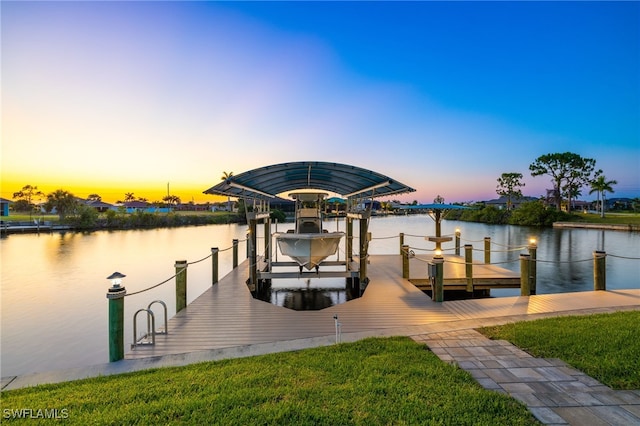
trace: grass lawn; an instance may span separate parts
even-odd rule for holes
[[[587,316],[551,318],[485,328],[478,330],[490,338],[507,340],[537,357],[552,358],[559,358],[603,383],[615,389],[640,389],[640,311],[631,311]]]
[[[197,364],[178,368],[167,368],[4,392],[1,401],[2,411],[24,408],[65,410],[68,416],[65,422],[75,424],[168,424],[172,423],[242,425],[263,424],[330,425],[353,424],[367,425],[408,424],[433,425],[534,425],[539,424],[523,405],[505,395],[483,389],[466,371],[442,362],[424,346],[404,337],[384,339],[380,338],[295,352]]]
[[[640,213],[614,213],[606,212],[604,218],[601,218],[599,214],[587,213],[575,213],[575,217],[576,216],[580,217],[580,221],[585,223],[608,224],[624,224],[626,225],[631,224],[636,225],[640,224]]]

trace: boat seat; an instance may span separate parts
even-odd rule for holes
[[[303,220],[299,225],[299,232],[302,233],[318,233],[320,232],[320,228],[318,223],[312,220]]]

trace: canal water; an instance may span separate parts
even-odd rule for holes
[[[239,239],[239,259],[245,259],[247,225],[230,224],[166,229],[14,235],[0,239],[1,279],[1,338],[0,355],[2,376],[98,364],[108,361],[107,306],[106,293],[111,284],[106,277],[116,270],[126,275],[122,283],[130,294],[160,283],[175,275],[175,260],[186,260],[191,263],[188,268],[188,302],[192,301],[211,285],[211,259],[196,262],[210,255],[212,246],[219,248],[220,278],[232,269],[232,240]],[[483,239],[490,236],[492,243],[491,262],[515,271],[519,268],[518,257],[532,236],[538,240],[538,294],[593,290],[593,250],[607,251],[607,289],[640,288],[640,261],[631,258],[640,257],[640,233],[576,229],[560,230],[488,225],[444,220],[441,233],[452,235],[459,227],[463,243],[474,245],[474,259],[483,260]],[[430,252],[434,246],[424,238],[434,233],[434,222],[426,215],[372,217],[370,225],[371,235],[370,254],[399,254],[399,233],[405,233],[405,241],[417,254]],[[344,303],[352,297],[344,288],[344,280],[273,280],[271,302],[280,305],[308,305]],[[133,341],[133,313],[156,299],[166,301],[170,318],[175,314],[175,290],[174,279],[151,290],[127,297],[125,304],[125,346]],[[344,220],[332,219],[324,224],[325,229],[344,231]],[[491,296],[498,297],[520,294],[518,290],[493,291]],[[277,231],[292,229],[292,224],[278,224]],[[334,259],[344,260],[343,245]],[[354,225],[354,234],[358,236],[357,221]],[[263,238],[257,248],[263,251]],[[145,328],[141,320],[138,330]],[[451,249],[453,242],[443,246]]]

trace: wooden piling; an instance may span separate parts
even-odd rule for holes
[[[107,296],[109,303],[109,361],[111,362],[118,361],[124,358],[124,298],[126,294],[126,289],[123,287],[113,287],[108,290]]]
[[[594,291],[606,291],[606,252],[602,251],[594,251],[593,254],[594,263],[593,261],[594,285]]]
[[[407,245],[403,245],[401,249],[402,259],[402,277],[405,279],[409,279],[409,246]]]
[[[529,266],[530,272],[530,295],[537,295],[537,245],[533,243],[528,246],[530,258],[530,262]]]
[[[360,241],[359,266],[360,267],[359,274],[360,282],[366,285],[368,282],[367,274],[368,252],[368,247],[370,234],[368,232],[368,218],[361,218],[359,222],[359,243]]]
[[[460,230],[456,229],[455,234],[455,255],[459,256],[460,254],[461,234]]]
[[[269,218],[267,218],[264,222],[264,237],[265,257],[265,261],[269,261],[271,257],[271,222]]]
[[[521,296],[531,296],[530,285],[530,254],[520,254],[520,264],[521,280],[520,278],[521,286]]]
[[[186,307],[187,295],[187,260],[179,260],[175,262],[176,282],[176,313],[180,312],[180,311]]]
[[[467,292],[473,293],[473,256],[472,252],[473,248],[472,245],[467,244],[464,246],[465,252],[465,274],[467,281]]]
[[[346,221],[346,261],[349,262],[353,261],[353,219],[347,216]]]
[[[485,237],[484,240],[484,263],[486,264],[490,264],[491,262],[491,238],[489,237]]]
[[[432,293],[432,300],[436,302],[443,302],[444,297],[443,276],[443,270],[444,258],[440,256],[433,257],[433,262],[435,266],[436,273]]]
[[[404,233],[400,233],[399,235],[400,247],[399,245],[400,251],[401,256],[403,254],[404,240]]]
[[[257,286],[258,282],[257,277],[257,219],[250,219],[249,222],[250,231],[249,232],[248,249],[250,262],[249,267],[249,285],[254,286],[257,292],[259,290]]]
[[[233,239],[232,243],[233,259],[233,269],[235,269],[238,265],[238,246],[239,240],[237,239]]]
[[[219,262],[218,255],[219,251],[217,247],[213,248],[211,248],[212,258],[212,285],[215,285],[219,280]]]

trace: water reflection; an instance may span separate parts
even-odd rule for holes
[[[240,261],[244,260],[247,225],[226,224],[197,227],[127,231],[10,235],[0,240],[1,268],[1,349],[2,375],[21,374],[38,371],[90,365],[108,361],[107,316],[106,290],[111,284],[104,278],[116,270],[128,275],[124,283],[128,292],[142,290],[167,279],[175,273],[174,262],[180,259],[192,261],[208,256],[211,247],[219,247],[220,278],[231,271],[233,257],[230,248],[233,239],[240,239]],[[634,260],[640,252],[640,233],[576,229],[569,230],[490,225],[446,220],[442,223],[442,235],[452,235],[457,227],[461,229],[462,243],[474,245],[474,260],[482,260],[483,238],[489,236],[495,244],[490,261],[510,270],[519,271],[518,255],[525,251],[530,236],[538,240],[538,294],[593,290],[593,250],[607,251],[607,289],[640,288],[640,260]],[[339,277],[330,283],[311,280],[308,290],[306,280],[273,280],[270,295],[266,300],[279,306],[324,307],[350,300],[358,295]],[[372,218],[369,229],[372,237],[369,254],[399,254],[399,233],[405,233],[405,243],[413,247],[434,248],[423,236],[434,234],[434,222],[426,215]],[[157,299],[167,302],[170,317],[175,314],[175,286],[170,282],[151,291],[127,297],[125,307],[125,344],[132,342],[132,318],[136,310]],[[211,262],[206,261],[188,266],[188,303],[211,287]],[[324,224],[327,229],[345,229],[343,219]],[[281,289],[296,284],[298,293],[287,297]],[[358,221],[354,225],[354,247],[358,246]],[[509,294],[506,290],[502,293],[492,291],[492,296],[517,295],[518,289]],[[258,252],[264,251],[264,238],[258,238]],[[292,224],[278,224],[278,231],[286,231]],[[345,259],[342,245],[340,259]]]
[[[324,278],[302,280],[298,279],[280,279],[272,280],[271,286],[267,285],[260,293],[254,294],[257,299],[279,306],[298,311],[311,310],[320,310],[352,300],[361,296],[359,289],[354,286],[346,279]]]

